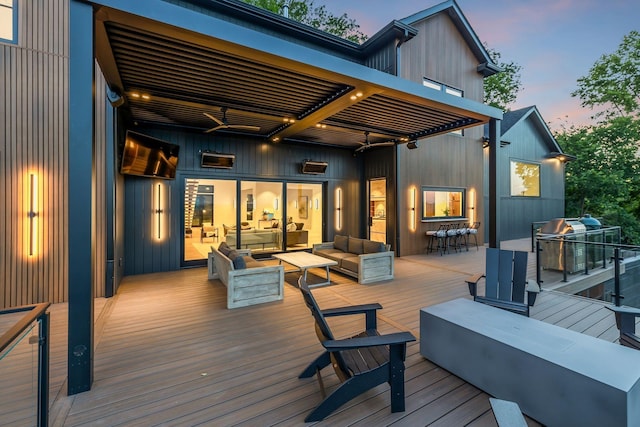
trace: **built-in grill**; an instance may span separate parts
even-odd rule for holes
[[[566,268],[568,273],[573,273],[584,269],[585,265],[585,248],[583,244],[576,244],[572,242],[575,240],[584,240],[586,231],[585,225],[577,220],[562,218],[557,218],[547,222],[539,231],[538,236],[548,238],[541,241],[542,252],[540,258],[541,267],[544,269],[550,269],[562,271]]]

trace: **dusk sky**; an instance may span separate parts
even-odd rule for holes
[[[503,62],[513,61],[522,66],[521,76],[523,88],[511,110],[536,105],[552,129],[556,129],[563,123],[580,125],[591,123],[592,110],[581,108],[579,100],[569,95],[577,88],[577,78],[587,75],[593,63],[604,54],[614,53],[624,36],[632,30],[640,30],[640,1],[636,0],[456,0],[480,40],[501,53]],[[440,3],[440,0],[407,0],[401,1],[379,0],[315,0],[316,5],[325,4],[332,13],[339,14],[345,12],[359,24],[363,32],[370,36],[394,19],[401,19]]]

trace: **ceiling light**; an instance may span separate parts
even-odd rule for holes
[[[357,98],[358,97],[362,97],[363,95],[364,94],[360,91],[356,93]]]
[[[355,95],[353,95],[349,98],[353,101],[357,100],[357,96]]]
[[[131,95],[131,97],[136,98],[140,98],[140,94],[136,92],[132,92]]]
[[[272,139],[273,142],[277,142],[280,141],[280,137],[277,137],[277,136]]]
[[[150,95],[146,94],[143,94],[141,95],[142,99],[147,100],[151,99],[150,98]]]

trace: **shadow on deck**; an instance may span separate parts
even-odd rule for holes
[[[63,383],[66,369],[66,304],[52,309],[55,337],[52,371],[52,426],[107,425],[147,426],[154,425],[304,425],[305,415],[322,400],[316,379],[297,379],[298,373],[322,351],[313,331],[313,321],[298,289],[294,286],[296,275],[287,275],[284,301],[231,310],[226,309],[226,289],[218,280],[208,281],[205,267],[174,272],[127,277],[122,283],[117,296],[105,302],[96,324],[94,384],[91,391],[68,397]],[[396,279],[369,285],[359,285],[349,278],[332,272],[332,285],[313,290],[322,308],[379,301],[383,307],[378,320],[381,333],[407,329],[419,338],[419,312],[421,308],[460,297],[469,298],[464,278],[484,270],[484,248],[456,254],[407,256],[396,259]],[[420,425],[463,426],[496,426],[488,395],[428,361],[419,355],[419,341],[408,345],[406,365],[406,412],[391,414],[387,384],[382,385],[349,402],[323,421],[312,425],[413,426]],[[613,316],[601,303],[552,291],[541,293],[531,313],[532,317],[610,341],[618,338]],[[351,321],[331,323],[337,333],[346,335],[359,327]],[[325,386],[330,389],[338,379],[327,371]],[[535,277],[535,267],[530,257],[529,277]],[[519,241],[503,246],[516,250]]]

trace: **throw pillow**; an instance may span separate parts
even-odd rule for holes
[[[234,269],[239,270],[247,268],[246,263],[243,257],[241,256],[236,256],[233,260]]]
[[[340,250],[344,252],[348,252],[348,236],[336,235],[335,234],[334,241],[334,248]]]
[[[218,251],[222,253],[224,255],[228,257],[231,251],[231,249],[226,242],[221,242],[218,248]]]

